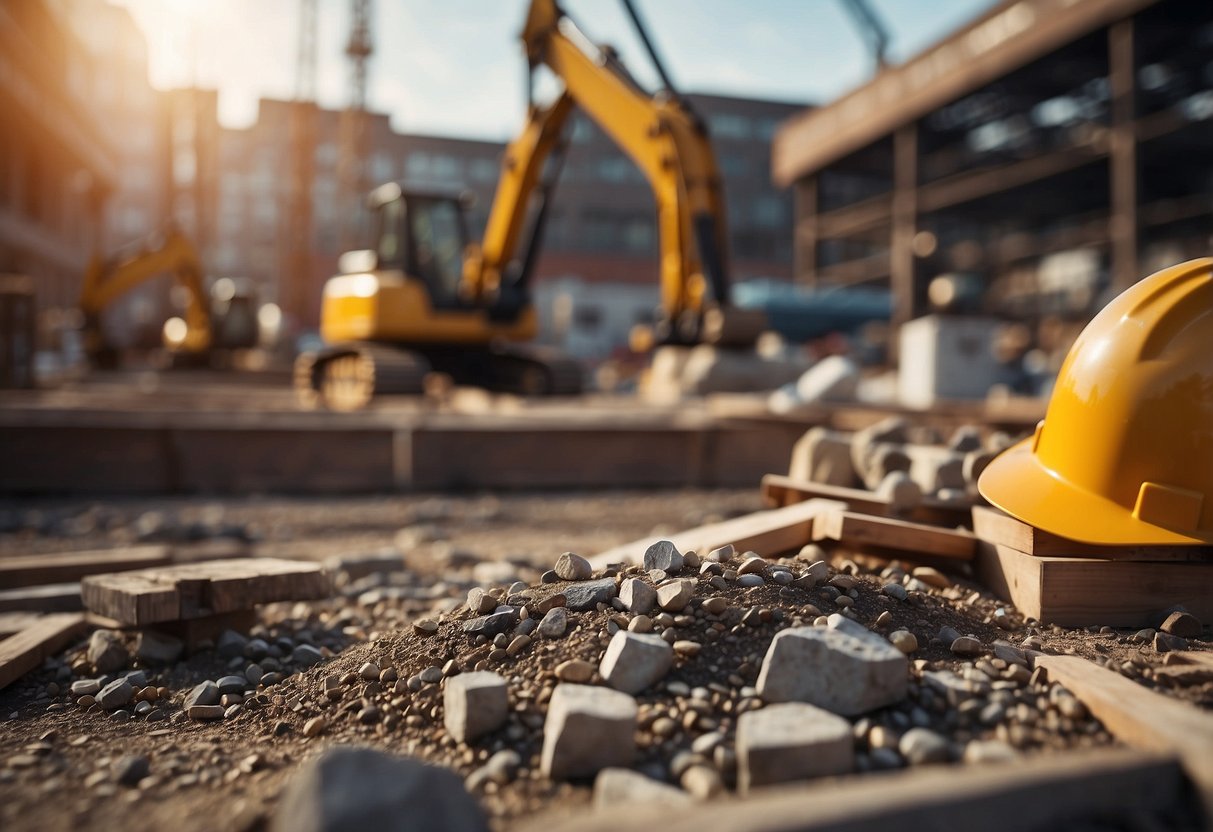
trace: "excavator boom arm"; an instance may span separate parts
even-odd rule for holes
[[[170,272],[187,291],[187,305],[185,311],[186,336],[183,343],[190,351],[203,350],[211,345],[211,323],[202,282],[202,270],[198,256],[192,244],[178,232],[170,230],[160,242],[128,258],[115,262],[108,262],[99,257],[92,258],[85,275],[79,303],[87,321],[95,322],[100,313],[119,297],[152,277]]]
[[[543,163],[557,143],[573,104],[592,118],[637,165],[649,182],[656,200],[660,247],[660,277],[662,308],[669,322],[703,314],[710,294],[718,305],[730,303],[726,263],[727,249],[721,181],[710,142],[700,123],[675,96],[653,97],[638,87],[612,57],[591,45],[553,0],[532,0],[522,36],[530,68],[545,64],[565,86],[559,97],[548,108],[533,108],[525,129],[507,150],[501,178],[481,250],[468,259],[464,277],[465,292],[475,297],[494,290],[501,282],[504,267],[518,245],[530,197],[539,182]]]

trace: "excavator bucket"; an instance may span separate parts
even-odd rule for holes
[[[700,340],[705,343],[723,347],[752,347],[762,333],[768,329],[767,315],[762,310],[744,309],[732,306],[719,306],[710,308],[704,313]]]

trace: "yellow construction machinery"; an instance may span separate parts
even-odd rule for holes
[[[506,149],[500,178],[482,243],[468,243],[462,202],[455,196],[412,192],[396,184],[383,185],[373,193],[374,249],[343,254],[339,275],[326,282],[321,311],[322,350],[303,354],[296,364],[296,388],[304,402],[346,410],[364,407],[376,393],[416,393],[430,369],[446,373],[457,382],[529,394],[572,394],[580,391],[580,368],[571,360],[526,344],[536,337],[538,327],[529,287],[548,205],[566,145],[564,129],[575,106],[588,115],[630,156],[649,181],[655,197],[660,241],[661,315],[650,343],[750,345],[764,326],[762,314],[732,308],[726,266],[727,241],[722,183],[707,131],[688,103],[674,92],[630,4],[624,2],[667,87],[654,96],[641,88],[609,49],[594,47],[553,0],[532,0],[522,36],[531,76],[544,64],[564,85],[550,105],[529,105],[526,127]]]
[[[250,295],[238,292],[232,280],[217,281],[214,299],[221,314],[213,314],[210,297],[204,288],[201,264],[195,247],[187,237],[174,228],[169,228],[122,255],[109,258],[94,255],[85,271],[79,304],[83,317],[83,346],[92,364],[100,366],[112,366],[117,363],[117,353],[107,341],[101,323],[101,314],[121,296],[146,281],[166,273],[174,276],[185,298],[183,316],[170,318],[164,325],[162,335],[163,345],[178,363],[204,363],[211,358],[216,346],[233,349],[256,347],[258,330]]]

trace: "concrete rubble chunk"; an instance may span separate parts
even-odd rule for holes
[[[1201,623],[1197,618],[1186,612],[1177,611],[1171,613],[1161,625],[1159,629],[1166,633],[1183,638],[1198,638],[1202,633],[1203,628]]]
[[[461,674],[446,680],[444,698],[444,724],[448,733],[458,742],[468,742],[499,728],[507,720],[509,709],[507,683],[503,677],[491,671],[479,671]]]
[[[925,728],[915,727],[907,731],[899,740],[898,749],[903,757],[912,765],[921,765],[935,763],[947,762],[950,754],[948,740],[940,734]]]
[[[470,635],[479,635],[492,636],[510,631],[519,621],[519,612],[511,610],[497,612],[472,619],[464,623],[463,628],[464,632]]]
[[[99,629],[92,633],[87,650],[87,659],[91,663],[98,673],[110,673],[125,667],[129,659],[129,655],[122,638],[121,633],[111,630]]]
[[[657,803],[667,806],[690,804],[692,797],[680,789],[653,779],[633,770],[624,768],[607,768],[600,771],[594,781],[593,796],[593,805],[596,810],[616,810],[622,805]]]
[[[572,552],[564,552],[557,560],[554,567],[557,576],[564,580],[573,581],[580,581],[589,579],[592,573],[592,567],[588,560]]]
[[[614,579],[609,577],[604,579],[580,582],[567,587],[562,591],[566,599],[565,606],[569,609],[575,611],[584,611],[594,609],[598,603],[609,603],[611,599],[615,597],[617,591]]]
[[[759,695],[769,702],[806,702],[838,714],[857,715],[901,701],[907,694],[908,660],[903,653],[883,638],[845,617],[835,614],[829,618],[829,627],[803,627],[784,630],[777,634],[766,654],[756,686]]]
[[[844,487],[854,487],[857,478],[852,459],[850,438],[819,425],[807,431],[793,447],[788,474],[792,479],[803,480]]]
[[[657,593],[655,589],[642,579],[636,578],[628,578],[621,583],[619,590],[619,598],[628,611],[638,614],[647,614],[651,612],[657,603]]]
[[[693,581],[685,580],[677,580],[665,584],[657,588],[657,601],[662,610],[669,612],[679,612],[686,608],[694,593],[695,585]]]
[[[372,829],[378,832],[402,832],[426,829],[439,829],[451,832],[488,832],[488,824],[476,800],[467,793],[459,776],[449,771],[404,757],[397,757],[367,748],[339,746],[306,763],[287,784],[269,827],[270,832],[349,832]]]
[[[182,655],[185,646],[180,639],[151,630],[140,631],[136,644],[135,654],[141,661],[160,664],[170,664],[176,662]]]
[[[684,564],[684,558],[673,543],[668,540],[661,540],[647,547],[643,557],[643,565],[646,570],[660,569],[668,573],[676,573],[681,570]]]
[[[887,474],[880,482],[874,491],[878,497],[889,502],[890,509],[895,513],[902,513],[907,512],[920,504],[923,497],[923,491],[919,484],[914,481],[905,471],[894,471]]]
[[[796,395],[801,403],[834,402],[849,402],[855,400],[858,390],[860,371],[858,365],[849,357],[838,355],[832,355],[824,358],[801,375],[795,385]]]
[[[126,678],[122,678],[113,681],[103,687],[96,695],[96,703],[105,710],[113,710],[124,706],[130,703],[134,696],[134,688]]]
[[[739,791],[744,793],[756,787],[813,777],[850,773],[854,766],[854,741],[849,721],[810,704],[789,701],[742,714],[738,721],[736,745]]]
[[[562,683],[556,687],[549,704],[544,727],[544,740],[541,758],[541,771],[547,778],[558,780],[590,776],[605,768],[630,766],[635,754],[635,734],[637,719],[637,704],[628,694],[606,688]]]
[[[605,652],[599,667],[599,673],[611,687],[629,694],[638,693],[664,677],[673,662],[673,648],[659,635],[619,631],[614,635]]]
[[[546,638],[559,638],[565,635],[568,624],[568,614],[564,607],[553,607],[544,615],[537,628],[537,633]]]

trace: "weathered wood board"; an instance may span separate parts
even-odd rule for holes
[[[0,589],[5,589],[77,581],[88,575],[168,565],[172,560],[170,547],[161,545],[149,545],[115,549],[32,555],[0,559]]]
[[[976,576],[998,596],[1013,603],[1024,615],[1047,623],[1070,627],[1105,625],[1116,627],[1157,627],[1165,617],[1165,610],[1180,604],[1202,621],[1213,620],[1213,562],[1172,562],[1108,560],[1032,556],[1008,546],[983,542],[977,543]]]
[[[82,595],[87,609],[132,626],[202,617],[254,608],[259,603],[327,597],[331,590],[330,579],[319,564],[270,558],[256,558],[203,562],[130,572],[89,576],[82,581]]]
[[[1201,790],[1208,809],[1213,810],[1213,715],[1181,701],[1150,690],[1118,673],[1099,666],[1081,657],[1037,655],[1034,666],[1046,668],[1051,681],[1060,683],[1078,697],[1092,714],[1120,741],[1136,749],[1179,755],[1188,774]]]
[[[1213,561],[1213,547],[1205,546],[1106,546],[1082,543],[1058,536],[1032,526],[991,507],[975,506],[972,510],[973,534],[989,543],[1006,546],[1031,555],[1046,557],[1089,558],[1104,560],[1158,561]]]
[[[41,612],[69,612],[82,610],[83,606],[79,582],[62,583],[12,589],[0,591],[0,612],[28,611]]]
[[[86,627],[85,616],[80,613],[64,613],[44,616],[20,632],[0,641],[0,690],[33,669],[48,657],[63,648],[83,632]]]
[[[1037,756],[1022,762],[1007,764],[915,767],[901,771],[822,779],[807,784],[767,788],[749,798],[693,804],[675,809],[659,804],[631,807],[628,824],[635,829],[659,829],[663,832],[699,832],[718,829],[736,832],[880,832],[903,830],[1014,832],[1076,828],[1103,828],[1110,818],[1139,817],[1142,806],[1175,814],[1198,826],[1200,811],[1176,757],[1123,749],[1101,750]],[[588,813],[581,807],[536,818],[519,827],[526,832],[616,832],[620,828],[618,812],[604,811]]]
[[[815,518],[813,536],[815,540],[833,540],[855,545],[892,549],[934,557],[965,561],[971,560],[974,556],[976,539],[969,533],[889,518],[863,514],[855,512],[835,510],[821,513]]]
[[[767,504],[776,507],[785,506],[811,499],[827,499],[847,503],[851,510],[877,516],[889,516],[893,514],[888,500],[871,491],[829,485],[794,479],[782,475],[768,474],[762,478],[762,495]],[[911,521],[945,526],[950,528],[968,522],[970,511],[969,504],[956,504],[925,496],[921,504],[901,518]]]
[[[846,508],[845,504],[829,500],[811,500],[781,508],[753,513],[736,518],[687,530],[668,536],[680,551],[694,550],[702,555],[713,549],[729,544],[734,545],[739,552],[751,550],[764,557],[772,557],[801,547],[811,541],[814,520],[821,512]],[[645,550],[660,538],[651,536],[600,553],[590,559],[596,569],[612,563],[638,563],[642,561]]]

